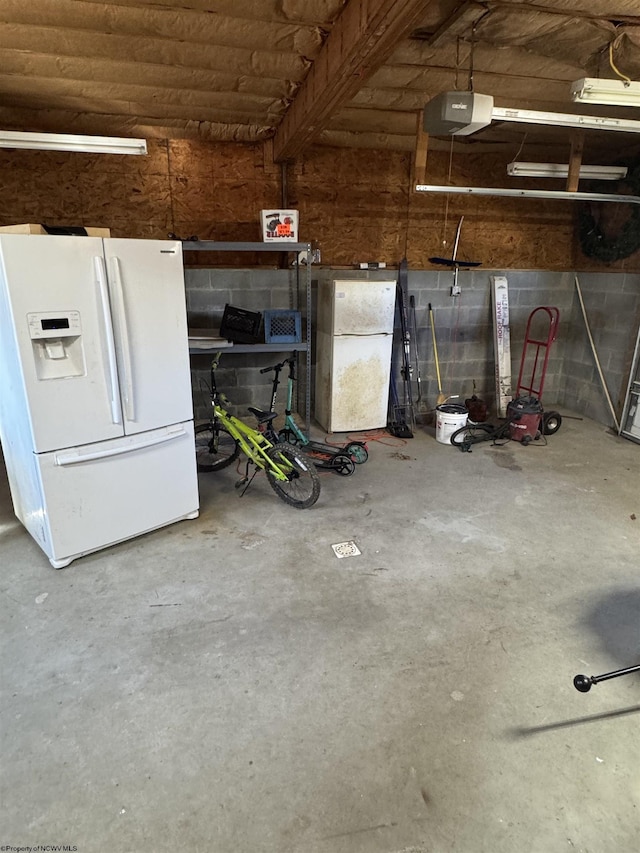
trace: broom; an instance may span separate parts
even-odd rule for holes
[[[443,394],[441,380],[438,354],[436,337],[434,323],[434,316],[431,302],[428,306],[433,343],[434,354],[439,395],[438,393],[437,405],[440,405],[448,400],[448,396]]]

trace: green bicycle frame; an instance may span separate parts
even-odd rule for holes
[[[271,469],[278,480],[289,481],[286,471],[292,469],[284,459],[284,464],[275,462],[266,452],[275,446],[260,432],[249,426],[240,419],[232,415],[216,403],[214,407],[214,419],[219,421],[227,430],[232,437],[237,440],[243,452],[255,465],[263,470],[267,468]]]

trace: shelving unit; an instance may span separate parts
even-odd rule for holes
[[[190,348],[189,353],[195,355],[203,355],[219,352],[242,354],[247,353],[269,353],[297,352],[305,353],[305,409],[304,413],[306,429],[309,433],[311,416],[310,388],[311,384],[311,269],[308,262],[304,269],[305,298],[306,306],[305,340],[300,343],[280,344],[276,343],[236,344],[229,346],[213,346],[209,348],[196,347]],[[307,258],[311,258],[311,243],[294,243],[282,241],[266,242],[227,242],[205,241],[185,241],[182,245],[183,251],[244,252],[295,253],[297,257],[300,252],[307,252]],[[295,261],[297,310],[300,308],[301,267]]]

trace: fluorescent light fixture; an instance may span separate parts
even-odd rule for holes
[[[569,164],[526,162],[514,161],[507,165],[507,175],[514,176],[564,178],[568,178]],[[628,167],[623,167],[588,165],[582,165],[580,168],[579,177],[585,179],[610,180],[619,180],[627,175]]]
[[[143,155],[147,153],[146,140],[142,139],[76,135],[66,134],[0,131],[0,147],[39,150],[117,154]]]
[[[492,119],[494,120],[578,128],[592,130],[607,130],[640,133],[640,121],[603,117],[568,114],[508,108],[500,108],[494,107],[492,111]]]
[[[574,102],[621,106],[640,107],[640,82],[627,81],[619,79],[583,78],[571,83],[571,97]]]
[[[505,197],[536,198],[564,201],[589,201],[640,204],[640,196],[616,194],[537,190],[521,190],[508,188],[482,187],[467,187],[443,185],[415,185],[415,192],[474,195],[484,195]]]

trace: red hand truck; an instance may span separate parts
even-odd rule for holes
[[[559,429],[562,422],[561,415],[557,412],[544,412],[541,402],[551,345],[556,341],[559,318],[559,310],[555,307],[542,306],[533,310],[529,316],[526,328],[520,367],[514,399],[509,405],[508,414],[512,414],[511,431],[511,438],[527,442],[539,434],[539,430],[546,435],[551,435]],[[531,365],[531,374],[529,384],[525,384],[522,377],[527,365]]]

